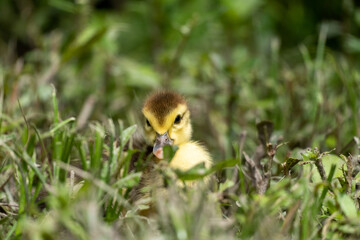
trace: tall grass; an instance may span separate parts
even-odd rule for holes
[[[305,150],[299,158],[277,159],[277,150],[284,146],[271,143],[271,123],[264,123],[258,126],[260,145],[251,157],[241,149],[236,148],[236,158],[226,161],[221,161],[208,171],[204,171],[200,166],[187,172],[174,172],[170,174],[170,170],[163,166],[159,170],[169,182],[166,192],[154,191],[153,200],[158,212],[148,219],[138,213],[148,205],[134,205],[129,202],[129,192],[139,181],[141,172],[128,172],[131,155],[136,152],[130,149],[123,153],[125,145],[135,130],[135,126],[124,129],[121,123],[117,127],[110,119],[107,130],[99,123],[92,125],[87,129],[80,131],[76,129],[73,117],[63,120],[59,111],[55,90],[53,96],[53,123],[48,131],[42,132],[27,120],[24,112],[22,127],[11,127],[12,118],[4,118],[0,146],[3,159],[1,167],[1,186],[3,190],[1,197],[1,238],[6,239],[20,238],[31,239],[93,239],[147,238],[157,237],[183,239],[251,238],[298,239],[320,238],[324,239],[359,238],[359,220],[357,183],[359,175],[357,157],[343,155],[339,157],[313,149]],[[230,171],[223,182],[217,182],[215,176],[208,187],[202,184],[192,188],[184,188],[176,184],[176,179],[187,180],[200,179],[207,175],[225,168]],[[274,166],[267,169],[259,162],[264,156],[268,161],[275,161]],[[268,153],[261,153],[261,146]],[[285,169],[283,173],[276,170],[281,168]],[[243,154],[246,161],[239,158]],[[264,185],[268,177],[269,183]]]

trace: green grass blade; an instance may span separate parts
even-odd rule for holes
[[[94,142],[91,154],[90,163],[91,172],[96,176],[97,176],[100,174],[100,170],[102,155],[103,146],[104,138],[104,132],[102,128],[98,125],[96,126],[95,127],[96,134],[95,138],[95,142]]]
[[[75,135],[73,134],[71,134],[68,138],[68,136],[66,137],[63,149],[61,156],[61,161],[66,164],[69,164],[70,160],[70,155],[74,144],[74,139]],[[59,181],[63,183],[64,183],[66,178],[66,173],[64,169],[61,169],[59,175]]]
[[[82,140],[79,140],[76,145],[76,147],[77,147],[80,158],[82,165],[82,169],[86,171],[88,170],[88,165],[87,161],[86,156],[85,146],[83,146],[87,143],[80,141]]]
[[[336,169],[336,165],[334,164],[332,164],[331,167],[329,174],[328,173],[327,183],[322,192],[318,200],[317,206],[317,210],[320,211],[321,208],[324,200],[328,191],[332,180]]]
[[[134,126],[131,126],[127,128],[121,132],[121,145],[122,147],[126,145],[125,144],[129,141],[130,137],[134,134],[137,128],[137,125],[132,125]]]

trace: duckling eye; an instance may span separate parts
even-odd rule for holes
[[[149,127],[151,127],[150,122],[149,123],[148,119],[146,119],[146,125]]]
[[[181,120],[181,116],[180,115],[176,115],[178,116],[175,118],[174,124],[179,124]]]

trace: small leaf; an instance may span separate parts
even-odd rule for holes
[[[230,180],[227,179],[225,182],[220,184],[219,188],[219,192],[222,192],[231,187],[234,185],[234,182]]]
[[[221,170],[228,167],[232,167],[238,164],[238,159],[231,159],[229,160],[221,161],[211,167],[212,168],[206,169],[203,162],[195,166],[191,169],[187,171],[175,170],[176,173],[179,179],[184,180],[194,180],[202,178],[213,173],[214,172]]]
[[[312,160],[313,161],[317,159],[317,155],[310,151],[305,151],[307,152],[301,153],[301,154],[303,158],[304,161],[307,161]]]
[[[143,173],[139,172],[136,172],[138,173],[133,173],[126,176],[127,177],[122,178],[115,183],[114,185],[119,188],[129,188],[134,186],[138,184],[140,180],[141,174]]]
[[[209,174],[207,169],[205,167],[204,163],[199,163],[192,168],[187,171],[177,170],[175,170],[176,173],[179,179],[184,180],[194,180],[202,178]]]
[[[353,199],[349,198],[351,197],[345,194],[343,194],[338,196],[338,202],[340,206],[340,207],[345,215],[347,217],[352,219],[357,218],[357,210],[354,202]]]
[[[169,163],[170,163],[173,158],[175,154],[178,149],[178,146],[174,145],[172,146],[168,145],[163,147],[163,151],[164,159],[167,159]]]
[[[287,175],[292,168],[301,161],[301,160],[294,158],[288,158],[284,164],[283,163],[284,174]]]
[[[341,170],[341,166],[346,162],[343,159],[333,154],[328,154],[321,158],[322,160],[323,165],[326,172],[329,172],[332,165],[336,165],[335,173],[334,177],[336,178],[340,178],[343,177],[343,174]]]
[[[356,181],[360,181],[360,172],[358,172],[354,179]]]
[[[134,126],[131,126],[122,131],[121,136],[121,145],[124,146],[128,142],[130,138],[134,133],[136,131],[137,125],[132,125]]]
[[[210,168],[210,171],[211,173],[217,171],[221,170],[228,167],[232,167],[236,165],[237,163],[238,165],[239,160],[237,159],[231,159],[229,160],[221,161],[217,163]]]

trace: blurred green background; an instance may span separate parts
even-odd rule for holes
[[[40,128],[48,129],[51,120],[51,83],[56,88],[63,120],[71,116],[77,117],[80,127],[90,120],[123,119],[127,126],[134,123],[143,124],[140,112],[142,101],[151,91],[166,88],[174,89],[188,97],[192,110],[195,138],[206,144],[215,158],[220,159],[231,156],[231,144],[238,141],[243,130],[255,141],[247,141],[244,148],[253,150],[256,146],[256,123],[263,119],[273,121],[275,128],[275,138],[289,142],[286,148],[317,146],[324,150],[336,147],[338,152],[355,136],[360,135],[358,94],[360,90],[359,58],[360,54],[360,1],[350,0],[280,0],[151,0],[147,1],[129,0],[75,0],[0,0],[0,67],[4,98],[3,113],[21,118],[17,98],[28,118]]]

